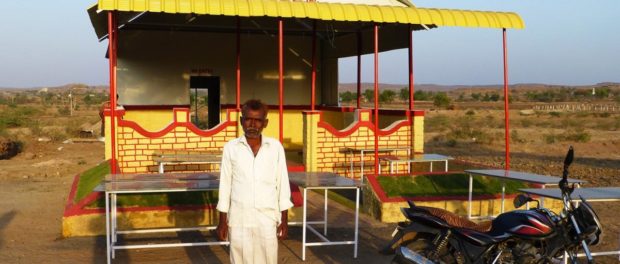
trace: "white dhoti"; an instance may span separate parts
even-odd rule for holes
[[[256,217],[256,225],[251,227],[229,227],[230,255],[230,260],[232,264],[276,264],[278,261],[277,257],[278,247],[278,240],[276,235],[277,227],[277,223],[265,215],[257,212]]]

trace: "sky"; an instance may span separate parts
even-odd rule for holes
[[[616,21],[620,10],[620,2],[615,0],[580,1],[572,0],[504,0],[500,1],[482,0],[416,0],[415,4],[419,7],[517,12],[525,22],[525,29],[507,31],[509,83],[538,83],[572,85],[586,85],[604,82],[620,82],[620,22]],[[69,83],[83,83],[91,85],[104,85],[108,83],[108,61],[104,58],[107,41],[98,42],[85,10],[96,0],[27,0],[0,0],[0,87],[22,88],[63,85]],[[454,85],[498,84],[503,83],[502,34],[500,29],[446,27],[414,32],[414,64],[416,83]],[[380,83],[407,84],[407,50],[398,50],[380,54]],[[341,83],[355,82],[355,59],[341,59],[339,77]],[[365,56],[362,61],[364,82],[373,82],[372,56]]]

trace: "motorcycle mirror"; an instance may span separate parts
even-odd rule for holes
[[[564,168],[566,169],[572,164],[574,156],[574,150],[572,146],[570,146],[567,154],[564,161]]]
[[[520,194],[516,196],[513,201],[513,204],[515,208],[518,208],[522,206],[528,202],[533,200],[532,198],[524,194]]]

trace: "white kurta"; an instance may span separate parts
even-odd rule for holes
[[[281,212],[292,207],[290,190],[284,150],[279,141],[263,136],[259,151],[255,157],[245,137],[244,135],[227,143],[224,147],[222,159],[219,192],[218,210],[228,214],[228,220],[231,255],[231,263],[277,263],[277,238],[275,232],[277,226],[281,220]]]

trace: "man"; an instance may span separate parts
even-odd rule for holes
[[[267,114],[268,110],[267,106],[258,100],[249,100],[242,106],[242,116],[240,120],[244,131],[244,135],[227,143],[223,150],[219,191],[219,200],[217,208],[220,213],[220,219],[217,229],[218,239],[230,241],[230,257],[231,263],[277,263],[277,257],[278,239],[286,239],[288,231],[288,209],[292,207],[290,199],[290,190],[284,150],[280,142],[272,138],[262,136],[262,131],[268,124]]]

